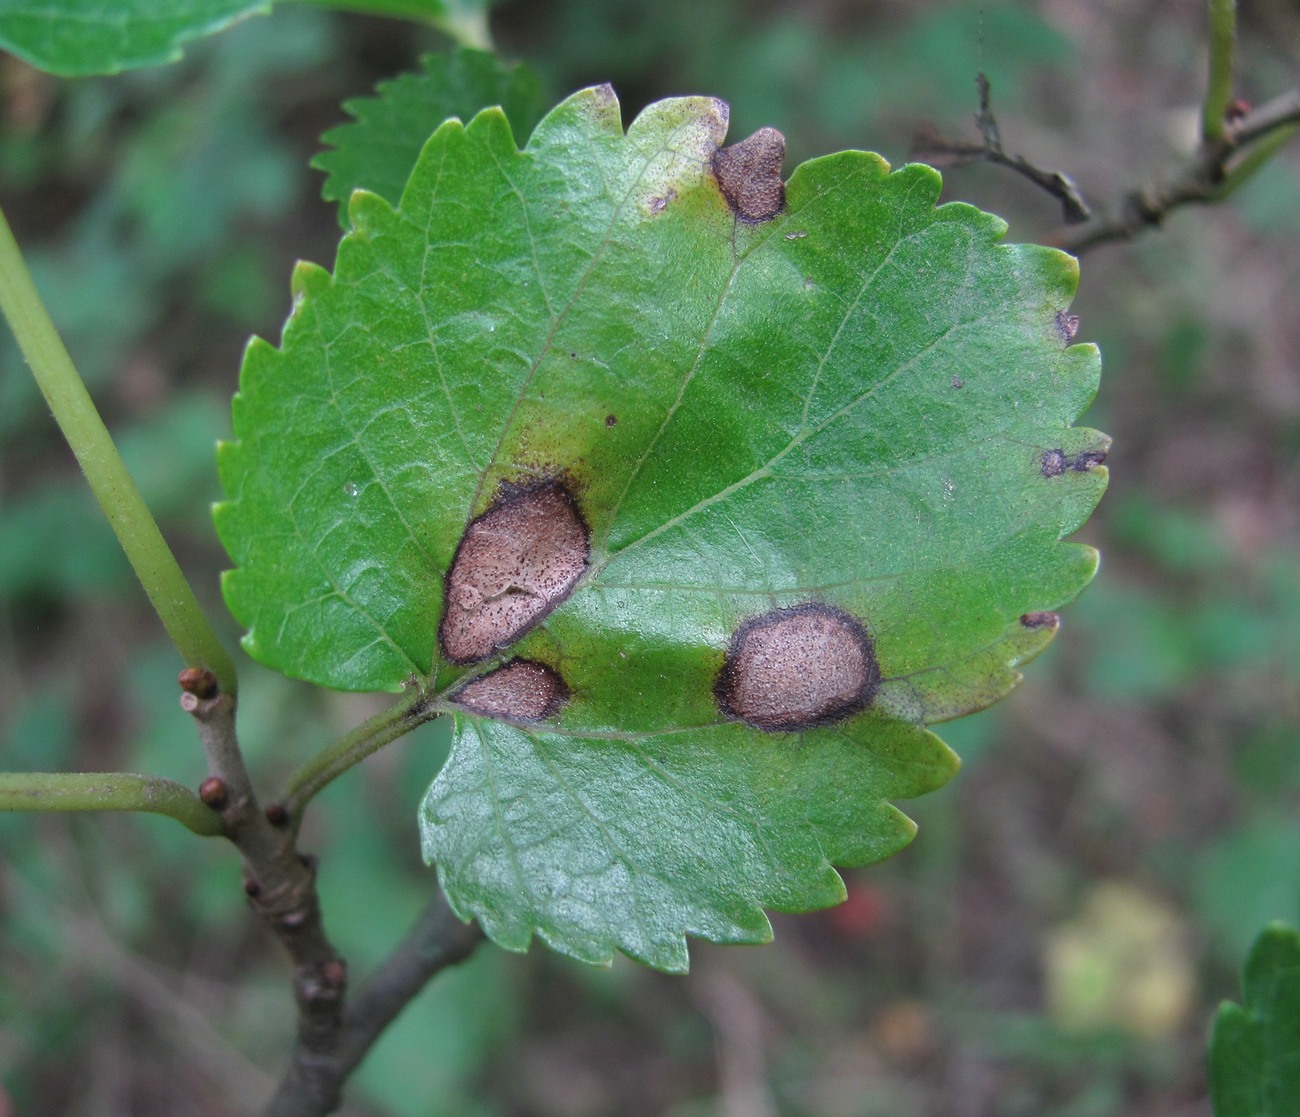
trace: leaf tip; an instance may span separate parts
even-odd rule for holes
[[[378,227],[382,221],[393,214],[394,208],[385,198],[369,190],[362,188],[356,188],[349,194],[347,202],[347,221],[349,228],[349,235],[364,237]]]
[[[238,420],[242,408],[240,404],[248,391],[256,386],[256,382],[261,376],[269,375],[282,356],[281,351],[270,342],[259,336],[255,335],[249,338],[244,350],[239,379],[239,391],[235,397],[235,403],[232,413],[236,437],[240,432]]]
[[[310,261],[298,260],[291,273],[290,289],[295,311],[302,302],[308,298],[318,295],[328,288],[330,283],[330,275],[325,269]]]
[[[1090,545],[1079,543],[1066,544],[1076,550],[1080,564],[1084,569],[1084,585],[1093,579],[1101,563],[1101,552],[1096,548]]]
[[[596,134],[603,133],[622,137],[623,132],[620,102],[612,86],[607,82],[576,91],[550,111],[537,126],[529,140],[529,148],[552,132],[563,132],[565,122],[577,118],[584,130]]]

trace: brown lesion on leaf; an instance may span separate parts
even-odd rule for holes
[[[713,174],[728,204],[738,218],[749,223],[760,223],[776,217],[785,207],[785,187],[781,176],[785,155],[785,138],[776,128],[764,127],[743,141],[716,150],[712,162]]]
[[[439,640],[444,655],[453,663],[469,664],[486,658],[515,642],[569,596],[588,565],[590,532],[570,491],[562,482],[553,479],[526,486],[503,484],[492,506],[469,524],[456,551],[446,581]]]
[[[1059,448],[1044,451],[1040,460],[1040,472],[1045,479],[1062,475],[1067,472],[1086,472],[1104,463],[1107,456],[1106,450],[1095,449],[1083,451],[1077,454],[1069,455]]]
[[[1065,310],[1058,310],[1054,320],[1056,329],[1063,343],[1068,344],[1074,340],[1080,328],[1080,316],[1070,314]]]
[[[734,635],[714,687],[715,698],[723,714],[768,732],[799,731],[836,723],[870,705],[880,687],[881,675],[872,640],[861,622],[843,610],[820,603],[811,602],[774,610],[745,621]]]
[[[678,196],[676,189],[669,188],[664,194],[651,197],[647,204],[648,213],[652,216],[656,216],[663,212],[672,201],[676,200]]]
[[[1020,624],[1027,629],[1055,628],[1059,627],[1060,619],[1058,614],[1053,611],[1035,611],[1023,614],[1020,618]]]
[[[482,716],[517,722],[541,722],[554,717],[568,699],[570,692],[562,677],[551,667],[531,659],[514,659],[486,674],[476,677],[449,696],[449,700],[469,712]]]

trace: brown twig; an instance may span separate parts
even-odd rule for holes
[[[914,137],[912,154],[938,166],[955,166],[977,161],[983,161],[1006,167],[1018,173],[1057,199],[1061,203],[1064,221],[1068,224],[1085,222],[1092,216],[1090,208],[1073,180],[1062,172],[1043,169],[1021,155],[1008,154],[1003,145],[999,127],[991,106],[991,86],[985,74],[981,73],[977,75],[980,105],[976,120],[983,141],[978,144],[948,139],[930,125],[923,126]]]
[[[293,987],[298,1010],[298,1047],[328,1054],[337,1044],[346,985],[346,965],[327,938],[321,918],[313,861],[298,852],[293,828],[276,822],[285,813],[274,804],[265,810],[260,807],[238,745],[235,724],[235,699],[219,689],[211,672],[183,672],[181,706],[195,719],[208,761],[210,775],[202,787],[203,800],[220,811],[226,826],[226,835],[244,857],[245,889],[251,904],[284,946],[294,966]]]
[[[339,1105],[345,1081],[390,1023],[438,971],[467,959],[484,937],[476,924],[461,924],[440,893],[423,913],[412,930],[374,974],[355,993],[347,1007],[332,1045],[327,1049],[305,1043],[301,1034],[287,1071],[266,1112],[268,1117],[323,1117]]]
[[[196,721],[211,773],[199,792],[205,804],[221,813],[227,835],[245,859],[245,889],[252,905],[278,937],[294,963],[293,986],[298,1009],[298,1032],[290,1063],[266,1111],[268,1117],[324,1117],[338,1107],[347,1078],[389,1024],[437,972],[468,957],[483,937],[477,926],[462,924],[439,893],[404,941],[347,1002],[347,967],[325,934],[316,887],[314,862],[295,847],[300,808],[292,812],[279,802],[260,808],[237,742],[234,698],[220,691],[212,673],[190,669],[181,674],[182,706]],[[390,720],[404,731],[414,725],[403,706]]]
[[[1131,239],[1147,229],[1159,226],[1170,212],[1185,205],[1212,202],[1221,197],[1237,162],[1247,148],[1300,123],[1300,92],[1298,88],[1244,114],[1229,125],[1223,139],[1204,139],[1189,157],[1171,171],[1127,193],[1113,209],[1100,212],[1086,223],[1063,230],[1057,239],[1059,245],[1077,254],[1103,243]]]
[[[1286,131],[1300,127],[1300,89],[1293,90],[1227,121],[1221,135],[1205,137],[1190,155],[1170,171],[1124,194],[1114,206],[1091,206],[1073,181],[1061,172],[1045,170],[1021,156],[1009,156],[1003,148],[998,124],[991,110],[989,85],[983,73],[977,77],[980,93],[980,110],[976,118],[981,134],[981,143],[949,140],[928,125],[917,132],[912,153],[939,166],[953,166],[980,160],[1012,168],[1062,202],[1065,225],[1050,241],[1076,255],[1102,244],[1132,239],[1150,228],[1159,227],[1170,212],[1183,206],[1218,201],[1232,184],[1234,172],[1252,173],[1258,167],[1246,165],[1252,150],[1258,151],[1271,140],[1284,140]]]

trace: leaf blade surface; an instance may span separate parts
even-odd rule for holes
[[[1070,425],[1095,392],[1099,358],[1058,325],[1077,283],[1074,260],[1050,249],[1002,244],[1003,223],[964,204],[938,206],[938,173],[851,151],[803,165],[788,180],[785,211],[759,223],[735,215],[712,172],[728,119],[722,102],[693,97],[651,105],[624,133],[611,91],[580,92],[549,114],[520,152],[499,110],[443,125],[425,145],[398,205],[356,193],[334,273],[303,266],[281,346],[251,345],[234,411],[236,441],[222,448],[219,530],[235,562],[223,585],[254,656],[285,672],[343,689],[397,689],[413,676],[434,708],[456,710],[456,745],[421,809],[424,845],[457,909],[514,949],[536,934],[561,951],[598,962],[621,950],[666,969],[684,968],[686,934],[749,942],[768,934],[763,907],[802,911],[842,897],[832,865],[858,865],[896,851],[912,832],[887,799],[924,793],[950,777],[956,761],[923,726],[981,708],[1006,692],[1056,629],[1055,611],[1092,578],[1096,554],[1060,539],[1081,525],[1105,487],[1104,436]],[[455,690],[503,661],[456,665],[439,652],[439,623],[457,588],[446,581],[468,523],[535,486],[564,486],[591,535],[583,577],[501,654],[542,665],[560,678],[567,701],[545,724],[481,718],[456,707]],[[859,624],[881,677],[864,711],[788,733],[755,729],[721,707],[716,685],[737,633],[768,613],[809,608]]]
[[[93,0],[0,0],[0,46],[39,68],[64,77],[117,73],[123,70],[178,60],[185,42],[218,31],[245,17],[270,11],[270,0],[174,0],[163,6],[149,0],[118,0],[110,5]]]
[[[1210,1093],[1215,1117],[1282,1117],[1293,1112],[1300,1093],[1300,933],[1278,922],[1265,929],[1256,941],[1245,966],[1242,1005],[1224,1002],[1215,1016],[1209,1052]]]

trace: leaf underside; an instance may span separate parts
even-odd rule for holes
[[[1300,1093],[1300,934],[1280,923],[1268,927],[1255,942],[1245,967],[1243,1006],[1225,1002],[1216,1014],[1209,1052],[1210,1091],[1215,1117],[1288,1117],[1295,1113]]]
[[[499,109],[441,127],[425,145],[397,206],[366,192],[354,193],[334,272],[301,264],[281,346],[250,344],[234,406],[234,441],[222,447],[218,529],[234,563],[223,588],[256,659],[294,676],[346,690],[396,690],[412,679],[455,718],[454,750],[420,811],[424,846],[454,907],[505,947],[523,950],[534,934],[572,957],[606,962],[617,949],[662,969],[684,970],[688,933],[723,942],[760,942],[771,934],[763,909],[810,910],[844,898],[834,866],[863,865],[902,848],[914,828],[888,801],[930,791],[950,778],[957,761],[924,726],[995,702],[1056,631],[1054,615],[1094,574],[1095,552],[1060,540],[1084,522],[1105,487],[1104,436],[1071,425],[1095,393],[1100,358],[1061,324],[1078,278],[1074,259],[1043,247],[1000,244],[1004,223],[964,204],[937,205],[939,174],[919,164],[893,171],[873,153],[844,152],[798,166],[786,184],[784,209],[768,221],[738,217],[713,172],[728,108],[708,97],[650,105],[624,133],[614,94],[606,86],[577,93],[548,114],[520,152]],[[571,593],[501,654],[467,667],[451,664],[438,645],[446,579],[469,522],[538,484],[563,485],[590,531],[589,563]],[[809,604],[852,619],[880,670],[864,709],[796,731],[765,731],[725,714],[715,689],[734,637],[764,613]],[[550,667],[568,700],[542,723],[484,717],[454,705],[454,690],[513,656]]]

